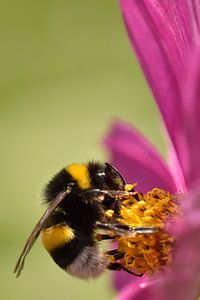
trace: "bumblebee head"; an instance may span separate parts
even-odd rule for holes
[[[50,182],[46,186],[44,193],[44,198],[46,202],[51,202],[60,192],[65,190],[69,184],[73,184],[72,190],[69,197],[74,197],[74,195],[79,193],[79,192],[91,189],[110,190],[124,190],[125,185],[125,181],[119,172],[111,165],[107,163],[103,164],[98,162],[88,162],[90,163],[82,164],[74,163],[69,165],[54,176]]]
[[[96,163],[91,162],[93,163],[88,163],[88,171],[89,171],[92,188],[102,189],[103,190],[124,190],[126,182],[125,181],[121,174],[111,165],[107,163],[104,164]]]

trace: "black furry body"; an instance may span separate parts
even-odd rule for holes
[[[106,197],[101,202],[97,197],[92,194],[85,198],[81,196],[82,192],[87,190],[87,189],[79,187],[79,183],[66,169],[62,169],[47,185],[44,191],[44,198],[47,203],[51,203],[60,192],[66,190],[67,186],[72,183],[73,184],[71,192],[66,197],[59,206],[57,210],[53,213],[46,223],[44,228],[47,228],[61,224],[65,224],[72,228],[75,236],[71,241],[60,246],[50,251],[50,254],[56,263],[62,268],[73,275],[84,278],[97,276],[105,269],[108,264],[105,257],[98,250],[94,235],[97,221],[104,222],[104,215],[106,210],[112,205],[113,199]],[[122,190],[124,187],[123,183],[119,177],[117,171],[116,173],[105,164],[91,162],[86,165],[89,174],[90,186],[88,190],[97,189],[102,190]],[[82,274],[82,268],[85,268],[84,272]]]

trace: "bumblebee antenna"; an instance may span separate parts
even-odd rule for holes
[[[72,184],[69,184],[66,190],[58,194],[52,202],[52,203],[48,209],[45,212],[37,223],[29,236],[21,253],[16,264],[13,272],[16,273],[16,277],[19,277],[23,269],[25,262],[26,257],[30,251],[39,235],[41,230],[45,224],[45,223],[47,220],[49,218],[56,208],[64,199],[71,191],[71,188]]]
[[[113,173],[117,173],[117,174],[121,180],[121,182],[124,186],[126,183],[126,182],[124,178],[123,177],[116,168],[112,165],[106,162],[105,164],[109,171]]]

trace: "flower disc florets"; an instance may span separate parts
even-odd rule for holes
[[[120,224],[124,224],[130,227],[148,227],[157,228],[156,232],[148,233],[136,233],[126,236],[121,235],[113,239],[118,242],[118,251],[125,254],[124,255],[120,262],[123,267],[137,274],[146,274],[150,276],[157,271],[159,271],[171,262],[172,250],[174,243],[174,238],[167,232],[167,225],[170,219],[176,217],[178,208],[175,197],[166,191],[155,188],[146,194],[136,192],[122,200],[121,202],[120,215],[117,220]],[[126,187],[129,189],[130,185]]]

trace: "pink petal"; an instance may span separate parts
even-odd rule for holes
[[[193,32],[193,36],[194,42],[199,42],[200,34],[200,1],[198,0],[188,0],[188,4],[190,8],[191,18]]]
[[[123,271],[119,271],[121,272],[115,272],[115,273],[112,279],[113,280],[113,284],[115,288],[119,291],[123,289],[128,285],[130,284],[134,285],[136,289],[140,283],[143,283],[147,281],[147,278],[145,276],[141,277],[134,276]]]
[[[169,159],[168,157],[169,162],[168,162],[170,170],[177,188],[177,192],[180,193],[186,193],[187,191],[187,187],[184,176],[183,171],[178,158],[177,153],[174,147],[170,141],[168,143],[168,151]]]
[[[183,116],[179,131],[176,137],[176,148],[177,152],[186,180],[188,186],[191,187],[199,184],[200,180],[200,45],[197,51],[193,53],[193,57],[191,59],[191,64],[188,72],[188,76],[187,83],[183,89]]]
[[[124,19],[129,35],[131,43],[138,57],[163,117],[164,121],[173,144],[175,144],[176,128],[179,128],[179,124],[182,113],[180,83],[182,82],[186,67],[187,58],[191,43],[191,31],[190,26],[189,11],[185,1],[164,0],[166,1],[154,0],[149,1],[141,0],[121,0],[121,6],[123,13]]]
[[[142,281],[136,285],[134,283],[130,284],[122,290],[122,291],[118,296],[116,299],[117,300],[162,300],[162,298],[158,298],[156,292],[153,288],[152,290],[152,285],[150,281],[145,283],[143,283]]]
[[[163,297],[164,300],[174,299],[179,300],[194,300],[198,297],[200,290],[200,234],[199,236],[200,228],[200,191],[198,191],[188,197],[190,198],[185,201],[186,205],[183,217],[183,222],[178,226],[180,227],[178,233],[176,250],[174,259],[173,264],[168,273],[164,276],[159,284],[154,286],[155,293],[160,293]]]
[[[116,166],[121,173],[129,183],[137,182],[138,184],[137,189],[141,191],[146,192],[150,190],[155,187],[163,188],[163,189],[171,191],[172,193],[177,191],[173,178],[164,161],[159,154],[151,144],[135,129],[130,125],[126,123],[119,121],[115,121],[112,126],[111,131],[107,138],[105,139],[105,143],[108,148],[111,152],[111,161],[114,166]]]
[[[116,272],[112,278],[114,287],[119,291],[123,289],[126,286],[131,283],[135,283],[135,279],[132,275],[127,273],[123,271],[120,271],[120,273],[118,272]],[[136,283],[137,285],[138,278],[136,278]]]

